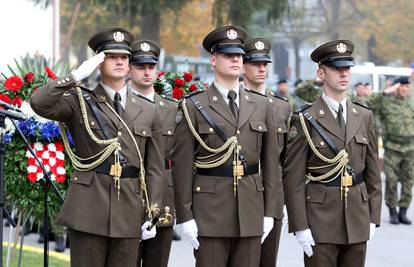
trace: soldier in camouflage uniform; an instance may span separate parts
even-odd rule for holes
[[[380,94],[375,94],[367,99],[367,103],[373,110],[376,116],[378,116],[382,123],[383,129],[385,155],[384,168],[386,176],[386,184],[385,199],[390,211],[390,223],[395,224],[403,223],[404,224],[411,224],[411,221],[407,218],[406,213],[412,198],[412,188],[414,180],[414,103],[410,95],[409,81],[407,77],[401,77],[394,80],[394,85],[386,89]],[[400,198],[398,201],[398,182],[401,182],[401,193]],[[397,207],[399,207],[399,212],[397,215]]]

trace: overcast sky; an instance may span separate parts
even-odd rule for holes
[[[28,53],[33,54],[37,51],[42,54],[47,58],[51,58],[52,54],[53,26],[53,14],[51,6],[46,10],[34,6],[32,1],[27,0],[0,0],[0,10],[2,10],[0,18],[1,31],[0,54],[0,72],[6,71],[6,64],[13,64],[13,58],[17,58]]]

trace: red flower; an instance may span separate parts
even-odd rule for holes
[[[57,76],[55,74],[50,68],[46,66],[45,69],[46,72],[49,78],[51,78],[53,80],[57,80]]]
[[[15,92],[19,91],[23,86],[24,84],[20,77],[16,76],[13,76],[5,80],[4,85],[5,86],[7,90]]]
[[[27,73],[24,75],[24,80],[26,83],[30,83],[34,80],[35,76],[35,74],[31,72]]]
[[[182,87],[185,83],[186,82],[182,79],[178,78],[176,78],[174,82],[175,86],[178,87]]]
[[[181,89],[177,87],[174,87],[172,91],[172,94],[173,98],[177,99],[178,100],[182,98],[184,94],[184,90]]]
[[[165,72],[161,71],[157,74],[158,79],[159,78],[164,75],[165,75]]]
[[[22,100],[20,96],[16,96],[16,97],[12,99],[11,103],[15,106],[19,107],[20,108],[22,104]]]
[[[0,94],[0,100],[9,104],[11,104],[11,100],[10,100],[9,96],[2,94]]]
[[[191,84],[189,88],[189,91],[192,92],[196,91],[198,89],[196,84]]]
[[[187,82],[191,81],[193,77],[192,78],[192,73],[190,72],[184,72],[184,78],[185,82]]]

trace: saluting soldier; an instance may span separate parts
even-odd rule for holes
[[[129,62],[130,68],[131,87],[139,93],[154,103],[161,120],[162,126],[162,133],[164,146],[165,166],[165,178],[169,184],[164,189],[164,199],[162,207],[160,207],[160,218],[157,224],[157,234],[155,238],[142,241],[140,248],[140,256],[138,259],[138,266],[149,267],[167,267],[171,246],[173,234],[174,212],[175,214],[173,188],[171,169],[171,163],[170,156],[174,130],[175,130],[175,121],[177,109],[177,103],[172,99],[167,98],[166,96],[157,94],[154,89],[153,83],[157,76],[157,66],[160,49],[157,43],[150,40],[139,40],[132,43],[132,54]]]
[[[173,148],[172,166],[177,214],[177,223],[182,225],[184,235],[192,244],[195,250],[196,266],[219,266],[258,267],[260,259],[260,245],[272,228],[276,212],[279,176],[275,162],[280,161],[271,106],[266,96],[239,88],[238,79],[242,72],[244,51],[243,45],[246,35],[244,30],[236,26],[224,26],[211,32],[204,38],[203,46],[211,55],[211,64],[216,78],[207,90],[186,97],[182,103],[182,109],[177,112],[177,123]]]
[[[270,43],[267,39],[261,38],[253,38],[245,41],[245,54],[243,58],[244,66],[244,83],[247,90],[252,90],[268,97],[268,101],[272,104],[274,125],[276,132],[275,138],[280,152],[278,166],[278,180],[276,181],[279,185],[282,184],[282,173],[281,164],[283,160],[287,137],[287,125],[288,119],[291,113],[291,108],[286,98],[276,95],[272,92],[266,93],[266,81],[268,70],[268,63],[272,62],[269,55],[271,47]],[[276,267],[278,250],[282,226],[284,200],[283,187],[278,185],[277,200],[277,205],[276,216],[274,222],[274,226],[266,240],[262,244],[261,248],[260,267]]]
[[[164,164],[161,145],[162,129],[161,122],[157,114],[155,105],[129,88],[125,82],[129,66],[130,45],[133,40],[131,33],[121,28],[109,28],[95,34],[89,41],[89,46],[97,55],[86,61],[70,74],[55,81],[51,81],[31,96],[31,105],[35,112],[46,118],[59,121],[62,127],[68,129],[73,139],[76,155],[71,151],[62,128],[65,146],[75,168],[71,183],[58,221],[69,228],[71,247],[71,266],[81,267],[100,266],[135,266],[138,254],[139,238],[146,239],[154,237],[156,233],[155,227],[151,228],[151,220],[156,216],[154,209],[161,203],[164,184]],[[83,79],[89,76],[97,67],[100,72],[102,80],[93,91],[76,85]]]
[[[285,196],[289,218],[289,231],[294,232],[305,253],[304,258],[305,266],[330,266],[353,267],[364,266],[366,251],[366,241],[372,238],[375,228],[379,226],[382,196],[380,174],[378,162],[377,140],[375,134],[373,112],[357,102],[349,101],[346,96],[351,76],[350,67],[354,65],[352,54],[355,45],[349,40],[336,40],[325,44],[315,49],[311,55],[311,59],[318,64],[317,74],[322,82],[323,93],[314,103],[303,107],[292,116],[286,157],[283,167]]]

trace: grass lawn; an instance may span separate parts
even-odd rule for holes
[[[25,250],[25,246],[23,247],[22,258],[22,262],[21,267],[42,267],[43,265],[43,250],[38,252],[34,252]],[[69,267],[70,263],[67,261],[54,257],[52,252],[50,250],[49,259],[49,266],[54,267]],[[18,261],[18,254],[19,250],[17,248],[15,257],[10,256],[10,263],[9,267],[17,267]],[[3,246],[3,266],[6,266],[7,246]]]

